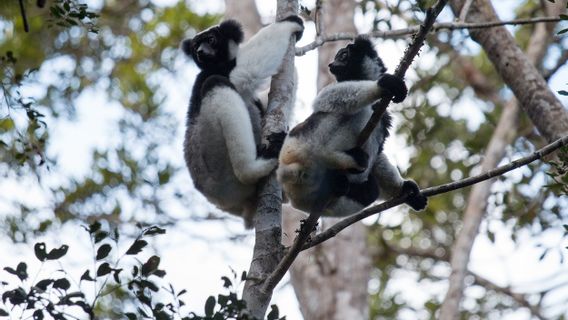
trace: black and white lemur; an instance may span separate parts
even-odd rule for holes
[[[403,102],[407,94],[407,89],[402,79],[386,73],[386,69],[368,37],[359,36],[354,42],[339,50],[329,68],[338,82],[330,85],[321,90],[313,104],[313,114],[290,131],[280,152],[277,176],[293,206],[309,213],[317,209],[325,216],[345,216],[355,213],[380,198],[386,199],[403,193],[411,195],[406,203],[416,210],[423,210],[427,203],[427,198],[420,194],[418,185],[413,180],[403,180],[396,167],[391,164],[383,153],[383,146],[391,125],[391,116],[386,111],[368,141],[361,147],[356,146],[358,136],[372,114],[372,104],[387,92],[394,95],[393,102]]]
[[[245,226],[250,228],[256,208],[256,186],[259,179],[268,175],[277,165],[277,157],[284,137],[284,133],[274,139],[276,144],[260,148],[261,119],[264,109],[255,93],[264,81],[275,74],[280,66],[293,34],[299,40],[304,29],[302,20],[297,16],[291,16],[262,29],[240,48],[239,44],[243,41],[243,32],[240,24],[234,20],[228,20],[201,32],[192,39],[185,39],[181,45],[183,51],[192,58],[201,70],[194,82],[187,117],[187,125],[184,144],[184,154],[186,163],[195,186],[208,200],[222,210],[243,217],[245,221]]]

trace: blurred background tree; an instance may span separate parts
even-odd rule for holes
[[[87,1],[88,8],[73,0],[48,0],[43,9],[31,1],[24,1],[30,32],[25,32],[18,1],[5,1],[0,4],[0,63],[2,71],[0,110],[0,207],[2,242],[31,244],[39,238],[55,238],[68,225],[76,227],[102,219],[134,239],[139,231],[134,224],[182,227],[187,220],[205,231],[202,235],[193,231],[175,243],[250,240],[251,235],[240,228],[240,223],[213,209],[192,188],[181,158],[181,141],[194,66],[179,54],[178,42],[218,22],[224,13],[220,0],[207,9],[197,1]],[[462,319],[531,318],[556,319],[567,316],[568,278],[565,261],[568,206],[565,187],[547,178],[554,167],[538,162],[483,185],[481,198],[472,199],[474,187],[431,198],[427,210],[418,215],[404,207],[382,214],[378,219],[369,219],[363,235],[373,264],[363,305],[354,302],[374,319],[435,319],[449,284],[451,249],[464,223],[464,213],[471,209],[483,217],[471,256],[461,310]],[[387,154],[424,188],[480,173],[483,163],[497,147],[500,154],[495,157],[493,166],[531,152],[546,143],[525,113],[521,111],[484,51],[472,41],[467,31],[439,31],[431,35],[407,78],[411,95],[404,104],[390,106],[396,120],[396,136],[389,138]],[[509,27],[519,45],[542,72],[554,91],[566,90],[567,40],[552,23]],[[362,33],[418,25],[424,16],[414,1],[396,1],[345,1],[353,5],[345,13]],[[520,0],[503,3],[492,1],[504,19],[557,15],[565,10],[566,2]],[[375,44],[392,72],[409,38],[390,40],[378,38]],[[297,120],[309,113],[309,105],[317,89],[310,71],[300,75],[300,83],[312,91],[300,87]],[[341,307],[340,297],[319,288],[317,294],[333,296],[329,299],[312,295],[299,301],[305,319],[318,319],[307,312],[315,301],[328,301],[322,308]],[[320,280],[341,286],[339,274],[330,262],[310,254],[305,257],[320,269]],[[322,56],[319,72],[312,53],[296,59],[319,77],[318,88],[325,83],[326,55]],[[261,19],[243,23],[253,29],[273,20],[274,11],[267,10]],[[354,31],[330,12],[321,12],[336,23],[330,31]],[[113,319],[124,306],[106,301],[103,315]],[[308,29],[302,43],[310,42],[315,34],[313,24],[307,22]],[[454,17],[448,9],[439,20],[450,21]],[[313,0],[299,3],[315,11]],[[17,262],[2,258],[3,267]],[[238,243],[250,251],[250,241]],[[498,139],[500,148],[489,143]],[[357,261],[345,254],[347,261]]]

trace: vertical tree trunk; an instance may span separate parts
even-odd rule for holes
[[[272,292],[266,292],[263,288],[263,279],[275,269],[283,253],[281,242],[282,229],[281,208],[281,189],[274,175],[272,174],[259,184],[259,203],[255,217],[255,242],[253,255],[243,293],[243,298],[247,303],[247,310],[250,315],[259,319],[263,319],[272,297]],[[293,106],[295,97],[294,56],[295,41],[291,41],[288,51],[285,56],[278,74],[272,78],[268,106],[263,125],[263,139],[271,133],[280,132],[287,129],[287,118],[289,111]],[[260,25],[258,12],[254,3],[250,0],[244,2],[226,1],[228,14],[243,14],[245,18],[252,19],[249,31],[249,35],[255,31]],[[298,14],[298,0],[277,0],[277,21],[289,15]],[[234,8],[241,5],[248,7],[245,11]]]
[[[459,315],[459,306],[463,296],[465,275],[467,274],[467,266],[473,244],[486,210],[487,202],[493,181],[489,179],[474,186],[469,195],[464,215],[463,227],[458,236],[452,250],[450,263],[452,270],[449,280],[449,288],[440,311],[440,319],[457,319]],[[481,164],[482,171],[487,171],[496,167],[503,157],[506,146],[513,142],[516,134],[519,113],[518,100],[514,97],[507,104],[488,146]],[[537,24],[527,49],[526,57],[531,64],[539,66],[553,35],[554,24]],[[549,16],[556,16],[565,10],[566,2],[554,4],[545,2]]]
[[[319,320],[368,319],[368,295],[367,286],[370,274],[371,264],[366,241],[366,227],[361,223],[357,223],[328,241],[299,255],[290,269],[291,281],[299,301],[302,314],[306,320]],[[353,17],[356,5],[355,1],[330,0],[323,2],[323,34],[330,34],[341,32],[349,32],[356,33]],[[328,65],[333,59],[337,51],[347,43],[346,41],[328,43],[319,49],[318,66],[318,90],[335,80],[328,71]],[[288,206],[283,206],[283,212],[285,235],[284,239],[292,241],[295,235],[295,230],[299,228],[299,221],[306,215]],[[322,228],[334,224],[338,219],[324,218],[322,222]]]

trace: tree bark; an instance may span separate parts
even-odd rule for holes
[[[263,319],[273,294],[262,289],[263,279],[277,266],[283,253],[282,240],[282,220],[281,215],[282,191],[273,173],[259,185],[259,203],[254,223],[255,227],[255,242],[253,256],[243,291],[243,298],[247,303],[247,310],[250,315],[259,319]],[[263,140],[271,133],[286,131],[289,113],[295,102],[296,80],[294,75],[295,41],[291,42],[278,74],[272,77],[267,112],[263,120]],[[254,0],[225,0],[226,9],[225,18],[235,18],[241,22],[246,40],[256,33],[262,26],[259,14]],[[294,0],[277,0],[277,20],[298,12],[298,2]]]
[[[468,198],[463,220],[463,226],[452,249],[450,265],[452,270],[449,280],[449,289],[440,309],[440,320],[457,319],[459,315],[459,306],[463,297],[464,285],[464,279],[467,273],[467,266],[474,241],[486,211],[487,201],[490,195],[491,186],[494,180],[487,180],[475,185],[472,189]],[[515,140],[518,125],[519,113],[518,99],[514,98],[507,103],[485,153],[481,166],[482,172],[495,168],[504,157],[506,147]],[[555,24],[537,24],[529,43],[526,55],[526,60],[533,65],[539,66],[551,41]],[[545,2],[548,16],[556,16],[565,10],[566,5],[565,1],[561,3],[553,4]],[[557,135],[563,135],[560,131]]]
[[[290,270],[291,281],[299,301],[301,311],[305,320],[333,319],[368,319],[368,295],[367,286],[371,269],[371,262],[368,251],[366,239],[367,228],[360,222],[345,230],[333,239],[325,242],[318,246],[304,252],[297,257]],[[330,0],[323,2],[322,13],[323,22],[322,26],[324,30],[319,30],[324,34],[332,34],[338,32],[348,32],[356,34],[356,30],[353,18],[356,5],[355,1]],[[337,51],[347,43],[345,40],[326,44],[318,50],[318,90],[335,80],[328,70],[328,65],[333,59]],[[299,220],[305,218],[305,214],[289,206],[284,206],[283,210],[285,237],[291,243],[295,236],[295,230],[299,228]],[[335,224],[337,219],[323,218],[321,228]]]
[[[568,112],[550,89],[545,80],[534,65],[517,45],[513,37],[504,26],[480,30],[470,30],[471,37],[482,46],[498,72],[519,101],[520,106],[528,115],[540,133],[550,142],[568,134]],[[499,20],[489,0],[478,0],[473,2],[468,12],[466,21],[475,23]],[[465,0],[453,0],[450,5],[456,16],[459,14]]]

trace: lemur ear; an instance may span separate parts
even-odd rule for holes
[[[191,56],[193,43],[192,44],[192,39],[188,39],[190,38],[183,40],[180,45],[180,47],[184,53],[188,56]]]
[[[234,41],[238,44],[242,42],[244,38],[244,33],[243,33],[241,24],[235,20],[230,19],[223,22],[219,25],[219,29],[222,34],[228,38]]]
[[[373,44],[367,35],[360,35],[355,38],[354,44],[356,47],[363,48],[366,50],[374,50]]]

